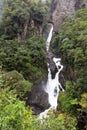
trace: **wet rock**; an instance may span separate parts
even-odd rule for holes
[[[64,76],[63,72],[60,72],[59,78],[59,82],[60,82],[63,89],[65,90],[66,86],[66,80]],[[60,90],[62,91],[61,87]]]
[[[50,49],[47,55],[47,58],[51,72],[52,76],[52,80],[53,79],[55,78],[55,74],[59,71],[58,70],[54,62],[53,61],[53,57],[55,57],[53,53],[51,51]],[[65,85],[66,81],[62,70],[59,76],[59,81],[64,89],[65,89]]]
[[[55,77],[56,72],[58,72],[57,68],[54,62],[53,61],[54,54],[50,51],[52,50],[49,50],[47,54],[47,58],[51,72],[52,76],[52,79],[56,78]]]
[[[33,112],[33,114],[37,115],[44,111],[44,110],[49,108],[50,106],[49,102],[48,101],[48,95],[44,90],[46,86],[46,82],[42,81],[40,85],[36,86],[35,86],[31,89],[31,93],[30,91],[29,94],[27,104],[28,105],[30,106]]]

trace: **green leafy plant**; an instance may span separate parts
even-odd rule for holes
[[[64,73],[66,80],[66,89],[64,94],[61,94],[59,99],[61,103],[61,107],[63,112],[66,112],[72,115],[73,114],[77,117],[79,117],[81,113],[81,111],[84,112],[85,112],[81,106],[84,99],[85,101],[86,97],[85,98],[81,96],[84,92],[86,95],[87,91],[87,54],[87,17],[87,9],[80,9],[74,14],[72,18],[68,18],[62,25],[62,29],[58,33],[54,39],[54,43],[53,44],[55,52],[59,52],[62,58],[62,60],[64,64]],[[80,111],[77,111],[79,110],[80,108]],[[85,121],[85,116],[84,119]],[[80,105],[79,103],[80,101]]]

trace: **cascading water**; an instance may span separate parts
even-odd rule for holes
[[[46,92],[48,93],[49,97],[49,102],[51,106],[52,109],[56,109],[57,105],[57,103],[58,95],[61,87],[62,90],[62,87],[59,81],[59,75],[60,71],[64,68],[63,67],[60,63],[61,59],[59,58],[55,58],[54,56],[53,60],[58,70],[58,72],[56,74],[54,79],[52,79],[51,72],[50,68],[48,66],[48,80],[46,88]]]
[[[48,93],[48,99],[50,106],[50,108],[41,113],[40,114],[40,118],[42,119],[47,117],[47,114],[50,109],[56,110],[57,106],[57,102],[60,89],[62,89],[63,91],[63,89],[60,82],[59,81],[59,75],[62,69],[63,69],[63,65],[61,65],[61,59],[59,58],[52,57],[54,58],[52,59],[55,64],[55,65],[57,69],[57,71],[54,78],[52,78],[51,70],[48,62],[48,78],[45,90],[46,93]],[[51,27],[46,43],[46,48],[48,55],[49,53],[50,48],[50,44],[52,37],[53,29],[53,25],[51,25]]]
[[[53,26],[52,24],[49,34],[49,35],[46,42],[46,49],[48,53],[50,47],[50,43],[52,38]]]

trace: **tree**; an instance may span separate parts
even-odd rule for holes
[[[16,70],[23,75],[25,79],[27,79],[31,82],[33,81],[34,82],[38,80],[40,76],[41,77],[42,77],[47,74],[46,71],[47,68],[46,63],[46,58],[45,60],[46,54],[44,42],[44,39],[36,36],[34,36],[30,38],[23,43],[19,42],[16,40],[5,40],[1,39],[0,42],[0,63],[2,67],[3,70],[8,71]]]
[[[34,117],[33,119],[32,113],[30,109],[26,107],[25,106],[24,102],[19,100],[20,99],[17,99],[15,94],[13,93],[15,92],[9,91],[6,89],[4,89],[4,90],[0,88],[0,129],[3,130],[8,130],[6,129],[15,130],[19,129],[24,130],[28,130],[30,128],[31,130],[35,130],[32,128],[34,128],[33,125]]]
[[[47,12],[47,7],[44,2],[40,1],[39,3],[39,1],[35,2],[35,0],[31,1],[32,0],[15,0],[17,1],[11,0],[4,0],[4,7],[3,12],[2,21],[0,25],[0,30],[2,30],[0,34],[1,36],[2,34],[5,39],[11,39],[18,38],[19,42],[21,40],[25,40],[25,39],[30,36],[28,35],[30,34],[29,31],[31,31],[32,27],[32,20],[35,23],[34,26],[38,26],[39,23],[41,25],[43,22],[44,17],[46,17],[46,15],[45,15]]]

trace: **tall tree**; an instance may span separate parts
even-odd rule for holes
[[[2,22],[0,25],[1,25],[0,29],[2,30],[0,34],[0,35],[4,34],[4,37],[7,39],[12,39],[16,37],[17,38],[19,39],[17,40],[21,40],[26,39],[26,37],[28,33],[28,31],[30,31],[32,21],[38,24],[42,24],[47,10],[46,5],[45,6],[44,2],[40,1],[39,0],[35,2],[35,0],[31,1],[32,0],[14,0],[16,1],[12,0],[4,0],[4,8]]]

